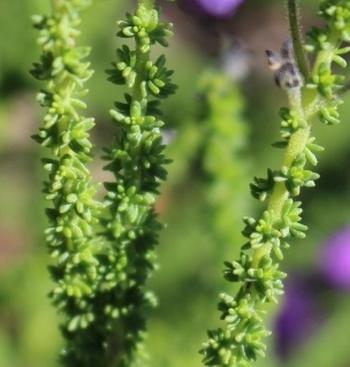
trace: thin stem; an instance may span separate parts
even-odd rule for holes
[[[309,124],[305,124],[306,126],[297,130],[291,137],[287,146],[283,161],[283,166],[290,167],[297,156],[304,151],[310,137],[311,127]],[[289,197],[289,193],[285,184],[281,182],[277,182],[274,186],[272,193],[268,202],[267,210],[273,211],[274,215],[277,220],[281,217],[282,211],[285,204]],[[302,105],[300,91],[289,93],[289,101],[290,105],[299,115],[300,119],[306,122],[305,119],[305,114]],[[252,266],[257,267],[262,257],[271,253],[272,245],[268,242],[253,252],[253,257]]]
[[[136,64],[135,68],[137,71],[137,75],[133,89],[133,101],[139,102],[142,106],[143,108],[143,112],[145,112],[144,110],[146,106],[144,106],[144,102],[145,102],[142,91],[142,83],[145,79],[145,73],[146,65],[149,60],[150,54],[150,52],[142,52],[141,47],[142,46],[137,40],[136,43]]]
[[[309,73],[309,65],[308,60],[304,51],[303,42],[301,32],[300,16],[297,4],[297,0],[288,0],[287,2],[288,16],[290,29],[296,61],[301,72],[305,79],[308,79]]]

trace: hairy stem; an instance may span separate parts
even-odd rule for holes
[[[290,137],[283,160],[283,166],[290,167],[295,158],[304,151],[310,136],[311,129],[305,120],[304,111],[302,106],[300,93],[289,92],[289,97],[290,107],[295,109],[298,113],[299,117],[304,121],[305,127],[298,130]],[[289,193],[284,183],[275,183],[273,190],[268,202],[267,210],[272,210],[276,219],[280,218],[284,206],[289,197]],[[253,252],[253,260],[252,265],[257,267],[260,261],[263,257],[271,252],[272,247],[269,242],[264,245]]]
[[[297,0],[288,0],[287,2],[288,16],[290,29],[296,61],[301,72],[305,79],[307,79],[309,75],[309,65],[308,60],[304,51],[303,42],[301,34],[301,30],[302,28],[300,22],[300,17],[297,4]]]

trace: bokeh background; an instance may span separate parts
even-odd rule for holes
[[[267,167],[279,167],[280,153],[269,145],[277,139],[279,126],[278,109],[286,103],[285,96],[274,84],[264,56],[265,48],[277,49],[288,36],[283,0],[246,0],[219,13],[194,0],[179,0],[177,5],[162,1],[163,16],[174,23],[176,34],[167,53],[170,66],[176,70],[175,80],[179,87],[178,93],[164,104],[169,155],[175,160],[169,168],[169,179],[163,188],[157,208],[167,227],[163,230],[158,251],[160,268],[152,280],[152,286],[159,298],[159,307],[151,314],[147,346],[150,356],[148,365],[156,367],[197,367],[201,365],[198,350],[206,338],[205,330],[219,325],[216,305],[218,294],[228,286],[222,278],[223,260],[235,258],[241,245],[239,218],[244,215],[258,213],[262,207],[249,197],[247,178],[264,174]],[[30,138],[39,126],[42,114],[35,100],[35,94],[40,86],[31,78],[29,71],[39,52],[36,42],[37,32],[32,29],[30,15],[49,11],[49,0],[1,0],[0,5],[0,367],[57,367],[57,353],[62,343],[57,328],[58,318],[47,297],[51,284],[46,268],[48,261],[43,235],[46,223],[41,185],[44,175],[40,162],[42,151]],[[302,193],[305,204],[304,221],[310,228],[306,241],[294,241],[283,263],[283,269],[289,273],[285,296],[279,306],[272,306],[267,315],[267,321],[275,332],[269,339],[268,358],[258,361],[257,366],[350,367],[349,331],[350,327],[350,149],[349,140],[350,96],[345,96],[345,102],[341,109],[343,124],[330,128],[317,124],[316,131],[320,143],[328,148],[321,156],[319,168],[321,176],[316,189]],[[97,158],[91,169],[96,180],[105,180],[100,159],[101,147],[110,143],[113,130],[107,111],[121,94],[121,89],[106,82],[105,70],[114,57],[117,44],[115,23],[134,3],[130,0],[98,0],[84,15],[81,43],[92,46],[91,60],[96,73],[89,83],[88,113],[96,117],[97,125],[93,133]],[[202,84],[209,69],[233,89],[232,105],[239,104],[239,122],[235,114],[224,116],[225,124],[243,124],[239,132],[243,150],[238,152],[228,150],[228,160],[241,167],[227,191],[220,191],[219,180],[225,180],[225,174],[215,177],[215,173],[229,168],[225,162],[208,158],[203,130],[208,112]],[[302,8],[304,28],[319,22],[316,13],[319,0],[304,0]],[[215,206],[216,199],[229,203],[231,194],[239,199],[222,216]]]

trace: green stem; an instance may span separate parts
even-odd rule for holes
[[[309,65],[308,60],[304,51],[303,42],[301,34],[301,28],[299,12],[297,5],[297,0],[288,0],[287,3],[288,15],[290,30],[292,38],[294,52],[297,64],[301,72],[305,79],[308,79],[309,73]]]
[[[301,120],[305,122],[305,127],[298,129],[290,138],[283,160],[283,166],[290,167],[297,156],[304,151],[310,137],[311,127],[305,120],[305,116],[301,101],[301,96],[299,92],[295,93],[291,91],[289,94],[289,98],[290,106],[298,113]],[[268,202],[267,210],[273,211],[277,221],[281,218],[282,211],[285,204],[289,197],[289,193],[284,183],[279,182],[274,185],[273,190]],[[262,257],[269,254],[271,251],[272,247],[270,243],[266,243],[266,244],[257,249],[253,253],[253,261],[252,263],[253,267],[257,267]]]
[[[305,149],[309,140],[311,132],[311,120],[313,116],[322,102],[318,94],[311,104],[304,108],[300,89],[292,89],[288,91],[288,95],[290,108],[296,112],[301,123],[300,128],[292,134],[289,140],[282,163],[284,167],[290,168],[294,161]],[[281,182],[276,182],[268,201],[267,210],[273,213],[274,219],[277,223],[281,218],[283,209],[290,195],[285,183]],[[299,31],[297,10],[295,0],[288,0],[289,12],[289,17],[291,20],[291,28],[292,30],[294,47],[302,47]],[[258,268],[262,258],[269,255],[272,250],[272,244],[268,242],[252,252],[252,268]],[[331,58],[332,52],[327,49],[320,52],[316,58],[312,73],[317,75],[318,69],[321,64],[324,64],[331,68],[332,59]],[[303,51],[297,55],[303,59],[304,55]],[[334,47],[329,44],[329,48]],[[305,57],[304,61],[307,62]]]
[[[137,73],[137,75],[133,89],[133,93],[132,97],[133,101],[138,102],[142,105],[143,109],[143,112],[145,112],[146,106],[146,102],[143,96],[142,89],[142,83],[144,82],[145,78],[145,73],[146,65],[149,60],[150,56],[150,53],[148,52],[145,53],[141,51],[141,47],[140,43],[136,40],[136,64],[135,68]]]

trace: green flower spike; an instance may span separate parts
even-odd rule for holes
[[[42,50],[41,61],[35,64],[31,74],[39,80],[45,82],[43,89],[38,95],[38,100],[46,113],[38,133],[34,138],[49,152],[49,157],[43,159],[44,168],[49,174],[44,186],[45,197],[52,205],[46,210],[50,225],[45,232],[47,243],[52,260],[50,271],[56,284],[50,295],[54,304],[63,316],[61,328],[66,340],[66,346],[62,354],[67,366],[80,366],[80,356],[84,354],[88,356],[91,351],[80,349],[80,339],[95,317],[90,300],[95,291],[98,268],[97,254],[101,243],[94,234],[94,227],[98,220],[101,205],[93,199],[97,188],[92,183],[87,165],[90,160],[92,144],[89,139],[89,131],[94,125],[94,120],[81,115],[86,106],[81,97],[88,93],[83,84],[93,75],[88,62],[82,61],[89,55],[89,48],[76,46],[79,33],[80,13],[91,1],[52,0],[52,16],[33,16],[34,25],[40,32],[38,43]],[[71,353],[75,355],[74,363],[64,357]]]
[[[242,98],[237,87],[237,82],[231,79],[226,72],[218,70],[207,70],[202,75],[199,82],[200,108],[197,128],[202,140],[200,149],[203,153],[202,167],[207,183],[207,190],[206,194],[211,214],[212,226],[216,239],[226,245],[230,244],[233,238],[241,239],[238,229],[241,222],[237,208],[247,209],[247,202],[242,192],[248,182],[247,174],[248,166],[245,162],[244,156],[247,140],[247,125],[244,120],[243,113],[244,107]]]
[[[128,89],[124,101],[115,103],[115,108],[109,112],[119,131],[114,145],[105,150],[105,159],[108,163],[105,168],[115,176],[115,181],[105,183],[107,193],[105,203],[108,213],[102,221],[104,237],[108,244],[108,250],[100,258],[99,291],[96,297],[95,314],[99,316],[95,326],[100,330],[100,342],[103,347],[96,366],[130,367],[142,359],[148,309],[156,304],[155,296],[146,287],[146,283],[156,267],[155,260],[155,250],[161,225],[156,218],[155,207],[161,181],[165,180],[167,173],[165,167],[170,161],[165,157],[161,134],[164,123],[160,118],[160,99],[164,99],[176,90],[170,79],[172,72],[167,69],[165,57],[161,56],[153,60],[150,53],[152,46],[157,43],[163,46],[167,46],[167,38],[172,35],[171,24],[159,21],[159,12],[154,6],[153,1],[139,1],[134,15],[128,13],[125,20],[118,22],[118,37],[134,40],[134,47],[123,45],[117,52],[117,60],[108,71],[109,80]]]
[[[325,29],[313,29],[309,35],[309,42],[305,48],[315,55],[315,61],[309,70],[308,61],[305,55],[300,35],[295,34],[300,31],[295,0],[289,0],[288,5],[293,44],[286,43],[279,54],[268,51],[269,62],[275,73],[276,82],[287,94],[290,107],[281,109],[281,141],[274,145],[285,150],[282,166],[279,170],[268,170],[267,178],[256,178],[251,188],[254,197],[266,203],[267,207],[259,219],[245,218],[245,228],[243,233],[247,240],[242,249],[238,260],[225,263],[224,275],[227,281],[240,284],[236,295],[225,294],[221,295],[219,310],[224,324],[221,328],[209,331],[209,340],[203,345],[202,352],[204,365],[227,367],[248,366],[258,358],[265,355],[266,348],[264,340],[270,333],[265,327],[262,320],[267,303],[277,302],[278,296],[283,293],[282,281],[286,275],[279,268],[278,262],[283,258],[283,249],[288,247],[291,238],[304,238],[307,227],[300,223],[302,211],[300,202],[295,200],[303,187],[313,187],[319,175],[306,167],[317,165],[317,153],[323,150],[311,135],[314,117],[318,117],[323,124],[335,124],[339,122],[338,105],[342,102],[338,93],[343,87],[343,76],[334,74],[333,67],[334,63],[342,67],[347,66],[343,56],[350,52],[350,47],[342,45],[350,42],[350,0],[325,0],[321,2],[320,14],[326,22]]]

